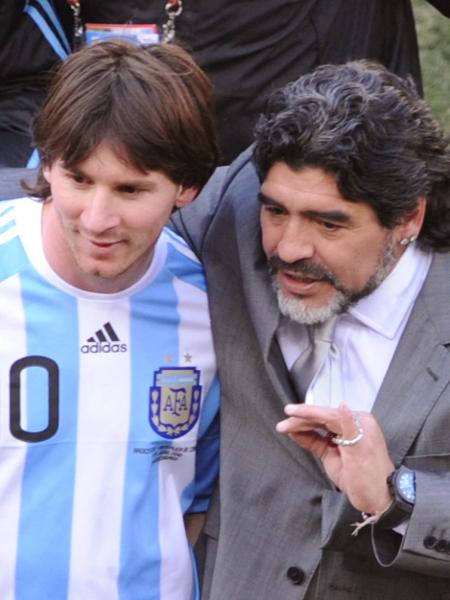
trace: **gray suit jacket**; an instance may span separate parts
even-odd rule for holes
[[[209,284],[211,312],[223,394],[220,489],[211,506],[205,530],[207,538],[204,587],[205,600],[297,600],[303,598],[322,600],[409,600],[450,599],[450,254],[435,255],[429,275],[419,296],[376,401],[373,411],[383,429],[393,461],[417,469],[417,501],[404,538],[390,530],[366,527],[357,537],[351,537],[351,524],[361,518],[341,493],[335,490],[316,459],[273,429],[283,415],[283,404],[296,400],[275,336],[279,315],[261,248],[257,197],[259,185],[247,151],[228,170],[220,168],[195,203],[174,216],[173,225],[189,242],[204,262]]]

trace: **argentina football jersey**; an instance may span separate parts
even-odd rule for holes
[[[29,198],[0,204],[0,413],[0,508],[0,599],[5,600],[192,600],[199,597],[193,556],[184,532],[183,517],[188,512],[205,512],[218,468],[218,420],[219,392],[208,312],[205,282],[201,265],[182,240],[165,229],[157,243],[151,265],[142,278],[126,290],[112,294],[93,293],[74,288],[59,277],[47,263],[42,247],[41,218],[42,204]]]

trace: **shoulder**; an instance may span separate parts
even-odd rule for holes
[[[21,182],[24,180],[31,182],[36,176],[36,171],[32,169],[22,168],[0,168],[0,200],[12,199],[13,198],[18,198],[24,195],[24,191],[22,187]]]
[[[166,273],[170,274],[170,278],[179,281],[178,285],[186,284],[194,287],[204,292],[206,291],[206,281],[203,267],[199,260],[183,239],[169,228],[165,228],[162,233],[158,244],[158,248],[164,248],[163,252],[164,256],[164,268]]]
[[[448,274],[450,267],[450,252],[433,252],[431,265],[426,279],[424,285],[424,291],[428,288],[432,289],[436,288],[442,290],[445,294],[450,293],[450,281],[448,278]]]
[[[28,204],[28,198],[21,198],[19,199],[7,200],[0,202],[0,246],[4,245],[9,240],[19,235],[18,228],[18,220],[20,212],[18,209],[21,203]]]
[[[432,262],[426,278],[419,294],[416,300],[415,306],[410,317],[410,321],[430,323],[434,324],[434,329],[438,339],[450,339],[450,280],[448,276],[450,269],[450,252],[441,253],[435,252],[432,257]]]
[[[256,201],[260,186],[256,171],[252,161],[252,148],[248,148],[229,167],[219,167],[198,196],[191,205],[179,211],[173,216],[170,225],[175,231],[185,239],[197,255],[201,256],[203,243],[212,225],[222,218],[236,207],[243,208],[250,208]]]
[[[36,214],[32,210],[31,200],[27,198],[19,198],[21,199],[0,202],[0,282],[21,271],[30,263],[25,249],[22,237],[27,229],[28,225],[24,225],[26,219],[30,224],[34,221],[34,217],[30,219],[30,214]]]
[[[201,271],[201,264],[198,258],[190,248],[184,239],[169,227],[165,227],[162,232],[160,237],[159,244],[164,245],[168,255],[172,255],[176,261],[182,264],[194,264]]]

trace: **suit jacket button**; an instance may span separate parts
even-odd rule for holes
[[[423,543],[424,547],[428,549],[433,549],[435,546],[437,542],[437,538],[431,535],[424,537]]]
[[[439,540],[438,540],[434,548],[437,552],[444,553],[442,552],[447,552],[447,549],[448,545],[447,540],[441,539]]]
[[[305,576],[303,570],[295,566],[290,566],[292,567],[289,567],[286,573],[287,577],[296,585],[300,585],[303,581]]]

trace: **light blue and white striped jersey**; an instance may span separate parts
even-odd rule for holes
[[[219,397],[203,270],[182,240],[165,229],[156,245],[154,259],[146,274],[129,289],[111,295],[82,291],[67,284],[50,269],[43,252],[41,233],[41,203],[29,199],[0,203],[0,600],[191,600],[198,597],[195,567],[184,530],[183,513],[205,511],[218,467],[218,435],[217,418]]]

